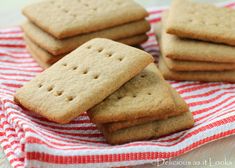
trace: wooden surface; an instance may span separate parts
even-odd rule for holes
[[[136,168],[153,168],[157,167],[164,168],[172,168],[170,167],[179,168],[185,168],[190,166],[186,166],[191,163],[200,164],[196,166],[191,166],[189,167],[206,168],[235,168],[235,135],[230,137],[226,138],[210,143],[183,155],[179,157],[170,160],[170,162],[162,162],[161,165],[154,164],[150,164],[146,165],[136,166]],[[21,8],[27,4],[37,1],[35,0],[0,0],[0,15],[2,16],[0,19],[0,28],[5,28],[14,26],[18,25],[24,21],[24,17],[21,14]],[[141,4],[146,7],[153,6],[167,6],[172,0],[136,0]],[[4,154],[0,148],[0,168],[11,168],[11,167]],[[197,0],[205,3],[205,1],[214,3],[218,2],[222,2],[226,0]]]

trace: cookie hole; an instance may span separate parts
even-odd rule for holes
[[[122,96],[118,96],[117,99],[119,100],[123,98]]]
[[[123,59],[124,58],[119,58],[117,59],[121,62]]]
[[[57,91],[56,94],[56,96],[61,96],[63,93],[63,91]]]
[[[88,47],[87,45],[87,49],[91,49],[93,47],[89,45]]]
[[[103,48],[100,48],[96,50],[99,52],[100,54],[103,50]]]
[[[194,21],[191,19],[189,19],[188,22],[192,23]]]
[[[135,98],[138,96],[134,95],[131,97]]]
[[[74,97],[73,96],[69,96],[68,95],[67,100],[70,101],[74,100]]]
[[[214,26],[217,26],[215,27],[219,26],[219,23],[215,23]]]
[[[87,68],[86,70],[83,71],[83,74],[87,74],[88,72]]]
[[[149,91],[148,95],[152,95]]]
[[[41,88],[43,85],[42,84],[38,84],[38,88]]]
[[[98,79],[99,77],[99,75],[94,75],[94,79]]]
[[[93,8],[93,11],[97,11],[97,8]]]
[[[77,68],[76,66],[71,69],[73,70],[77,70],[78,66]]]
[[[51,5],[52,4],[56,3],[54,1],[50,1]]]
[[[70,12],[66,9],[64,9],[62,10],[66,13]]]
[[[107,53],[108,58],[109,57],[112,57],[113,54],[111,53]]]
[[[86,4],[85,2],[84,6],[89,7],[89,4]]]
[[[66,67],[67,65],[67,63],[63,63],[62,65]]]
[[[144,78],[147,76],[143,74],[139,77]]]
[[[47,88],[48,93],[49,92],[53,90],[53,87],[51,86]]]

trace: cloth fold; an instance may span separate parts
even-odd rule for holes
[[[9,161],[14,168],[31,167],[74,167],[78,168],[95,167],[105,167],[126,166],[156,162],[178,156],[194,149],[209,142],[235,134],[235,84],[229,83],[218,83],[185,82],[169,81],[172,86],[177,90],[189,105],[194,116],[195,124],[193,128],[163,137],[146,141],[139,141],[120,145],[112,146],[106,143],[102,135],[97,129],[95,125],[91,123],[86,113],[72,121],[71,123],[64,125],[53,123],[22,108],[15,104],[13,97],[15,90],[31,79],[42,70],[32,58],[25,48],[25,44],[22,38],[22,31],[17,26],[15,28],[0,30],[0,143]],[[149,39],[142,47],[148,52],[155,56],[157,62],[159,53],[159,49],[153,31],[148,33]],[[161,13],[167,8],[152,8],[149,10],[150,16],[148,19],[152,25],[160,21]],[[228,1],[230,2],[222,5],[229,7],[235,7],[235,1]]]

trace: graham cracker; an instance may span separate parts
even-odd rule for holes
[[[166,55],[162,55],[163,58],[167,66],[170,70],[177,71],[218,71],[231,70],[235,70],[235,65],[233,62],[232,64],[228,63],[219,63],[211,62],[193,61],[182,61],[178,60],[170,59],[166,57],[164,56]]]
[[[141,35],[137,35],[132,37],[120,39],[116,40],[119,42],[127,45],[134,46],[139,45],[147,41],[148,39],[148,35],[144,34],[139,34]]]
[[[23,9],[23,13],[30,21],[34,23],[39,27],[53,36],[59,39],[87,33],[94,32],[112,27],[139,20],[141,20],[148,15],[147,11],[133,0],[111,0],[91,0],[87,1],[83,0],[69,0],[69,4],[67,0],[48,0],[31,4]]]
[[[137,141],[142,140],[147,140],[152,138],[156,138],[173,133],[184,130],[190,128],[194,125],[194,120],[191,112],[187,112],[180,115],[163,120],[153,121],[149,123],[139,125],[124,129],[119,130],[111,133],[105,130],[107,129],[101,125],[98,126],[102,131],[108,143],[115,145],[116,144],[121,144],[129,142]]]
[[[235,47],[227,45],[213,43],[194,40],[190,39],[180,38],[174,35],[168,34],[166,31],[166,22],[168,22],[169,18],[167,17],[167,13],[164,13],[162,17],[162,25],[159,25],[161,24],[156,25],[155,31],[161,44],[161,51],[163,56],[169,58],[176,60],[185,61],[201,61],[205,62],[224,63],[231,63],[229,64],[235,63]],[[218,69],[225,66],[221,65],[217,67],[219,68]],[[232,67],[233,65],[229,66],[225,67],[227,68]],[[213,68],[216,66],[212,66]],[[212,69],[215,70],[217,69]]]
[[[141,20],[139,21],[134,21],[136,22],[129,23],[111,28],[98,31],[99,32],[94,32],[87,34],[79,35],[72,37],[60,40],[57,39],[41,29],[31,22],[26,22],[21,26],[24,31],[25,34],[35,43],[45,50],[46,50],[53,55],[57,55],[64,54],[70,52],[78,47],[84,43],[94,38],[100,37],[101,38],[106,38],[110,39],[115,40],[132,37],[141,34],[143,34],[150,30],[150,26],[148,22],[145,20]]]
[[[97,123],[107,123],[121,121],[134,120],[139,118],[148,117],[153,117],[159,116],[161,119],[163,116],[167,116],[175,110],[175,105],[169,89],[166,82],[156,67],[153,63],[148,66],[139,74],[131,80],[129,81],[118,90],[107,98],[102,102],[94,107],[88,110],[88,114],[92,122]]]
[[[113,132],[122,129],[131,127],[137,125],[148,123],[152,121],[159,120],[167,119],[168,118],[174,116],[179,115],[185,112],[188,112],[189,110],[189,108],[185,101],[180,96],[175,89],[174,89],[168,84],[167,84],[170,90],[172,98],[173,98],[175,104],[175,108],[172,112],[168,114],[164,114],[161,116],[157,116],[141,118],[127,121],[115,122],[111,123],[103,124],[103,128],[104,126],[107,132]]]
[[[169,69],[166,65],[166,64],[162,58],[163,57],[160,57],[159,62],[159,69],[161,72],[165,79],[169,80],[188,81],[196,81],[215,82],[235,82],[235,70],[227,71],[202,71],[204,72],[196,71],[192,72],[188,71],[174,71]]]
[[[194,2],[190,0],[174,0],[170,8],[169,13],[169,17],[167,23],[167,27],[166,32],[177,36],[182,37],[207,41],[226,44],[231,45],[235,45],[235,28],[234,30],[235,24],[235,12],[233,9],[217,7],[211,4],[199,3]]]
[[[86,43],[66,56],[30,81],[17,91],[14,97],[17,103],[21,104],[24,107],[36,113],[41,115],[50,120],[59,123],[67,123],[92,107],[101,102],[112,93],[121,87],[125,83],[139,73],[149,64],[153,61],[153,57],[147,53],[143,51],[111,40],[98,38]]]

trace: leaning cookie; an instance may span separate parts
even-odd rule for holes
[[[121,87],[125,83],[143,70],[148,65],[153,61],[153,57],[149,54],[143,51],[111,40],[98,38],[86,43],[66,56],[49,68],[38,75],[32,80],[24,85],[22,88],[18,89],[14,97],[15,101],[24,107],[35,113],[39,114],[52,121],[59,123],[67,123],[92,107],[101,102],[112,93]]]

